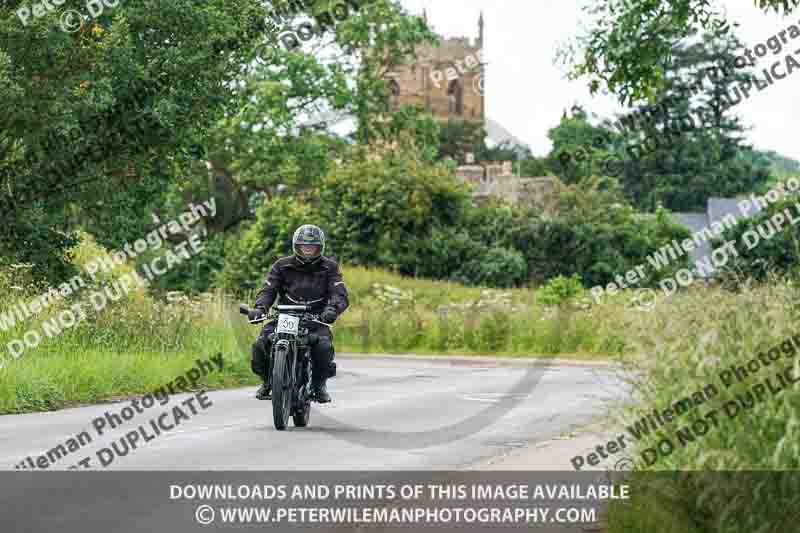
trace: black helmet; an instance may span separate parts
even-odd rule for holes
[[[325,237],[323,231],[317,226],[309,224],[304,224],[295,231],[293,238],[293,247],[294,253],[298,260],[305,264],[310,264],[316,262],[323,255],[325,244]]]

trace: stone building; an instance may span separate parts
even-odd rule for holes
[[[473,186],[473,198],[476,204],[481,204],[492,196],[500,198],[514,205],[535,207],[546,213],[550,213],[554,210],[559,181],[556,177],[549,176],[535,177],[519,177],[513,174],[512,161],[497,163],[492,162],[481,165],[463,165],[456,168],[456,176],[461,180]]]
[[[482,53],[484,38],[484,21],[482,13],[478,21],[479,32],[478,38],[473,41],[465,37],[442,39],[439,46],[423,45],[416,49],[417,61],[409,64],[393,66],[386,74],[392,96],[392,105],[395,110],[404,105],[417,105],[427,110],[438,120],[445,122],[450,118],[483,123],[485,119],[485,101],[483,87],[483,78],[484,66]]]
[[[502,140],[513,138],[506,130],[486,117],[485,110],[484,69],[484,19],[481,13],[478,22],[478,37],[474,40],[464,37],[442,39],[439,46],[424,45],[417,48],[415,62],[391,67],[386,74],[392,96],[391,104],[393,111],[404,105],[420,106],[429,112],[440,122],[446,122],[451,119],[479,123],[487,128],[490,139],[494,131],[497,145]],[[473,197],[478,204],[491,196],[499,197],[518,205],[534,205],[548,212],[556,189],[557,178],[547,177],[518,177],[514,175],[512,161],[475,163],[473,153],[464,155],[468,164],[458,167],[456,173],[458,178],[473,185]]]

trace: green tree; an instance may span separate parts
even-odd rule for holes
[[[592,177],[560,190],[557,216],[545,218],[534,212],[514,227],[513,239],[515,248],[523,252],[527,261],[530,280],[538,285],[560,275],[568,277],[578,274],[584,287],[603,285],[613,281],[615,275],[622,275],[639,264],[645,263],[648,255],[673,239],[680,240],[689,236],[688,230],[672,223],[666,211],[662,210],[655,215],[644,215],[635,211],[613,179]],[[666,272],[656,273],[648,271],[647,277],[639,286],[653,285]],[[669,266],[675,269],[682,268],[684,259]]]
[[[753,81],[753,75],[747,71],[731,68],[742,43],[732,35],[719,37],[706,34],[692,44],[676,46],[673,52],[673,61],[658,96],[661,111],[645,117],[641,112],[635,115],[639,120],[623,120],[619,123],[634,126],[622,130],[625,152],[633,155],[631,164],[623,166],[620,178],[626,192],[639,209],[653,210],[660,204],[674,211],[704,210],[709,196],[729,196],[752,191],[768,180],[768,170],[763,166],[750,164],[746,156],[753,149],[743,142],[745,127],[732,108],[738,89],[732,90],[733,85]]]
[[[292,254],[291,240],[295,230],[301,225],[307,223],[319,223],[328,234],[328,227],[319,221],[312,204],[290,195],[276,197],[264,203],[257,211],[256,219],[242,231],[233,248],[226,253],[226,261],[223,269],[215,276],[215,284],[233,292],[260,288],[262,282],[271,265],[279,258]],[[326,255],[330,255],[336,247],[335,242],[328,242],[326,246]]]
[[[644,2],[624,0],[595,0],[584,8],[592,24],[587,32],[561,50],[560,54],[564,61],[572,64],[571,76],[575,78],[587,76],[590,89],[594,94],[604,88],[629,105],[644,99],[654,101],[664,83],[674,45],[700,29],[713,34],[725,35],[732,27],[721,14],[712,10],[707,0],[656,0]],[[771,10],[788,14],[795,11],[800,0],[755,0],[754,4],[765,11]]]
[[[330,170],[332,162],[339,158],[347,145],[364,138],[389,140],[401,132],[413,132],[434,151],[437,125],[412,109],[401,110],[385,120],[384,113],[387,97],[385,74],[387,66],[374,63],[374,57],[383,57],[388,62],[409,60],[414,44],[432,39],[419,18],[408,15],[395,1],[375,0],[370,2],[354,2],[362,6],[356,13],[315,39],[313,48],[272,49],[268,62],[252,65],[236,88],[237,109],[223,118],[205,140],[212,169],[230,183],[229,200],[243,208],[231,223],[253,216],[249,207],[273,196],[280,187],[289,193],[296,193],[317,186],[320,178]],[[361,121],[352,140],[344,139],[332,131],[328,115],[333,116],[354,115]],[[312,7],[305,11],[284,6],[282,15],[291,27],[295,18],[310,15],[321,18],[330,4],[305,2]],[[367,109],[376,114],[367,117]]]
[[[295,191],[310,187],[328,170],[333,155],[340,154],[345,143],[322,128],[299,128],[303,117],[328,109],[355,111],[364,139],[376,129],[375,113],[385,102],[385,62],[411,57],[416,43],[433,38],[419,17],[409,17],[395,1],[373,0],[339,24],[322,28],[312,49],[287,51],[276,44],[263,3],[249,0],[196,2],[181,0],[167,5],[155,0],[124,2],[73,35],[58,30],[58,9],[23,26],[14,13],[20,2],[0,6],[0,217],[0,263],[37,263],[42,283],[65,276],[70,266],[67,250],[74,242],[76,228],[87,229],[102,244],[115,247],[152,229],[151,212],[165,213],[190,200],[215,196],[225,211],[207,225],[214,231],[225,231],[251,215],[250,207],[283,183]],[[317,16],[331,6],[305,1],[305,8],[291,14],[280,5],[290,26],[305,15]],[[31,242],[49,244],[34,251]]]
[[[800,229],[785,216],[785,212],[789,212],[792,217],[797,217],[796,198],[778,201],[753,217],[739,220],[736,226],[727,229],[719,239],[713,243],[716,249],[728,241],[735,241],[737,252],[719,271],[720,278],[735,285],[744,280],[767,281],[770,275],[800,275]],[[776,227],[776,221],[781,225]]]
[[[441,127],[434,117],[420,107],[405,105],[387,117],[383,115],[375,120],[372,127],[375,143],[385,146],[400,145],[410,145],[420,158],[429,163],[436,161],[438,157],[441,134]]]
[[[319,217],[326,222],[339,243],[337,249],[341,259],[352,264],[394,267],[402,274],[415,275],[424,266],[425,258],[418,251],[435,227],[455,226],[469,203],[469,193],[466,186],[459,182],[448,167],[439,163],[432,164],[426,161],[419,148],[407,145],[396,149],[387,149],[381,153],[365,149],[362,155],[352,155],[322,179],[319,190]]]
[[[574,106],[570,114],[564,113],[558,125],[548,131],[548,137],[551,141],[553,146],[547,160],[548,166],[554,170],[564,183],[573,184],[594,175],[602,175],[607,173],[604,163],[610,156],[610,147],[615,137],[610,130],[602,126],[592,125],[589,121],[589,115],[579,106]]]
[[[450,158],[461,164],[466,164],[465,153],[473,153],[478,160],[487,160],[484,153],[486,132],[482,124],[458,119],[450,119],[442,126],[440,131],[438,155],[440,159]]]
[[[784,156],[772,150],[761,151],[759,150],[753,150],[743,155],[743,158],[755,167],[769,169],[771,178],[769,182],[763,185],[757,192],[765,193],[779,181],[786,178],[800,175],[800,162],[792,158]]]
[[[68,266],[67,248],[74,240],[79,219],[83,221],[104,245],[117,245],[141,233],[150,222],[149,210],[157,204],[166,184],[191,163],[187,149],[194,135],[212,125],[226,110],[231,81],[252,58],[264,38],[256,29],[266,14],[260,2],[249,0],[210,0],[201,4],[184,0],[167,3],[153,0],[139,0],[111,8],[73,34],[59,29],[61,10],[55,9],[22,24],[15,11],[25,7],[22,2],[5,2],[0,11],[0,263],[38,263],[39,282],[61,278]],[[34,241],[44,246],[31,248]]]

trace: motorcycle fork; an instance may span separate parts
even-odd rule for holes
[[[301,408],[302,403],[306,400],[308,393],[307,387],[301,399],[301,392],[306,384],[310,382],[310,358],[309,347],[307,343],[300,342],[297,337],[290,338],[286,338],[275,341],[275,346],[282,342],[287,345],[290,354],[290,359],[288,362],[289,369],[293,379],[292,394],[292,413]],[[274,357],[272,357],[270,362],[274,361]]]
[[[304,387],[309,388],[311,379],[311,371],[310,346],[306,343],[298,345],[296,361],[298,365],[297,367],[298,391]]]
[[[273,335],[269,357],[268,366],[268,378],[271,384],[275,357],[275,353],[278,345],[283,344],[288,345],[289,353],[293,355],[288,362],[290,370],[290,374],[296,377],[297,351],[297,343],[296,339],[286,338],[278,338],[278,336],[275,332]]]

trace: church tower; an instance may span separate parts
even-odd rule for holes
[[[484,70],[485,61],[483,56],[484,34],[484,19],[482,11],[478,23],[478,37],[473,40],[463,37],[442,39],[439,46],[422,45],[416,49],[417,60],[411,63],[395,67],[386,74],[392,96],[392,108],[397,109],[403,105],[417,105],[429,111],[438,121],[445,122],[450,119],[484,123],[485,119]],[[427,13],[423,10],[423,18],[427,23]]]

